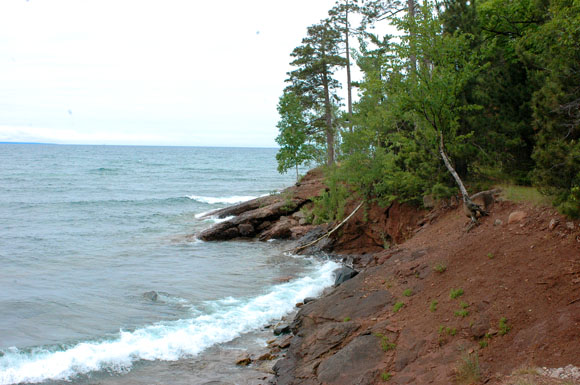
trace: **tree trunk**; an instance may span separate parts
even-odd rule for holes
[[[296,180],[298,183],[299,179],[298,166],[298,163],[296,163]]]
[[[415,21],[415,0],[407,0],[407,10],[410,23],[410,27],[409,32],[411,44],[411,53],[409,58],[411,74],[414,75],[417,69],[417,60],[416,56],[414,52],[414,48],[415,44],[414,45],[415,27],[414,25]]]
[[[453,177],[461,192],[465,210],[471,218],[473,224],[477,222],[477,215],[478,213],[482,216],[488,213],[478,205],[473,202],[470,198],[464,185],[461,179],[453,167],[446,154],[444,150],[444,144],[442,132],[438,135],[440,136],[439,151],[442,158],[446,167]]]
[[[327,147],[327,163],[330,167],[334,162],[334,136],[332,128],[332,111],[331,107],[329,85],[328,76],[326,70],[323,73],[323,80],[325,103],[325,112],[326,130],[325,128]]]
[[[349,39],[349,33],[348,10],[348,6],[345,11],[345,21],[346,19],[345,26],[346,26],[345,33],[346,58],[347,84],[348,110],[349,126],[349,130],[352,134],[353,130],[352,119],[352,86],[351,81],[350,62]]]

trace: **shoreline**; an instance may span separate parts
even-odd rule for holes
[[[357,215],[334,237],[317,250],[335,250],[338,258],[346,259],[361,271],[357,276],[327,291],[319,299],[301,306],[291,324],[291,342],[284,356],[274,366],[275,378],[270,382],[277,385],[318,384],[439,384],[462,383],[461,376],[472,375],[470,383],[511,384],[521,379],[521,367],[529,368],[526,375],[542,384],[580,383],[580,346],[569,343],[570,338],[580,338],[580,306],[575,289],[580,282],[580,225],[561,216],[554,209],[507,201],[500,197],[491,211],[471,233],[463,231],[468,221],[456,201],[441,201],[430,211],[415,211],[396,204],[385,209],[372,208],[367,218]],[[382,228],[392,242],[381,247],[377,238]],[[294,232],[289,231],[286,237],[294,239]],[[460,298],[449,296],[456,290]]]

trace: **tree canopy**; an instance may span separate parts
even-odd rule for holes
[[[442,1],[388,0],[341,0],[330,10],[329,19],[309,28],[303,43],[292,52],[294,71],[289,73],[287,92],[291,90],[308,116],[303,123],[305,135],[313,142],[320,141],[320,132],[325,138],[326,163],[330,166],[336,157],[340,164],[327,170],[333,181],[342,181],[362,197],[387,204],[393,200],[421,204],[423,195],[447,196],[457,193],[456,176],[475,188],[502,182],[536,186],[542,191],[555,197],[555,205],[571,217],[580,215],[580,12],[579,0],[446,0]],[[350,49],[363,77],[357,82],[358,99],[344,110],[336,93],[340,86],[334,72],[350,61],[350,54],[341,54],[345,39],[353,30],[350,23],[356,13],[361,23],[356,34],[358,41],[356,50]],[[393,36],[376,34],[372,27],[386,24],[396,27],[398,32]],[[340,128],[341,114],[349,114],[348,130]]]

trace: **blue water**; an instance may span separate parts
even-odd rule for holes
[[[126,373],[139,361],[177,360],[201,354],[209,347],[232,340],[288,313],[304,296],[315,295],[331,283],[333,263],[285,255],[283,242],[264,243],[253,241],[204,243],[191,236],[214,223],[215,219],[198,219],[199,214],[247,199],[272,193],[294,183],[292,175],[281,175],[276,172],[275,149],[261,149],[0,144],[0,352],[0,384],[69,380],[76,381],[95,372]],[[160,297],[155,302],[143,294],[155,290]],[[280,284],[280,277],[293,277],[289,283]]]

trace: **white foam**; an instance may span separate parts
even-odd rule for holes
[[[199,202],[213,205],[214,204],[234,204],[244,202],[258,197],[254,196],[241,196],[219,197],[209,197],[203,196],[189,195],[188,198]]]
[[[215,302],[215,312],[203,314],[191,319],[160,323],[139,329],[132,332],[120,331],[116,338],[106,341],[83,342],[60,350],[39,348],[31,351],[22,351],[15,348],[6,349],[0,359],[0,384],[37,383],[47,380],[69,380],[78,375],[100,370],[124,372],[129,370],[134,362],[140,360],[166,360],[171,361],[194,355],[213,345],[230,341],[246,332],[260,328],[275,319],[279,319],[293,310],[295,303],[302,301],[306,297],[320,295],[323,289],[333,283],[333,272],[339,265],[333,262],[320,263],[314,274],[297,280],[274,286],[268,293],[248,300],[243,300],[229,297]]]

